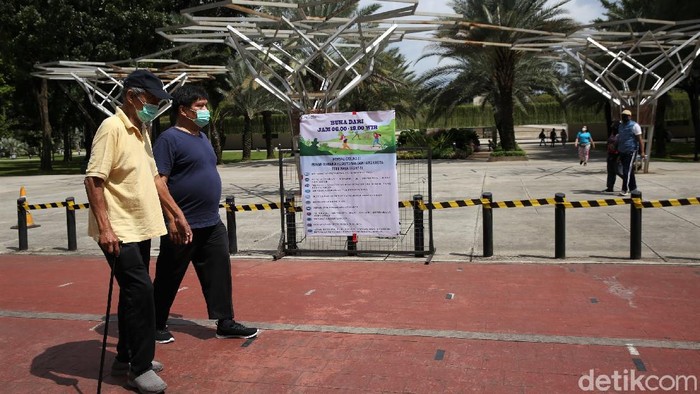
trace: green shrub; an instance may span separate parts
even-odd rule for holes
[[[403,147],[430,147],[432,151],[432,157],[436,159],[464,159],[471,155],[473,151],[473,147],[480,144],[477,133],[473,129],[465,128],[458,129],[454,128],[451,129],[439,129],[429,132],[424,129],[410,129],[402,131],[398,138],[399,145]],[[411,155],[399,155],[400,158]]]

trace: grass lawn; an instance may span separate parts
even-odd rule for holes
[[[666,157],[658,157],[652,153],[652,159],[657,161],[678,162],[692,162],[694,157],[694,142],[666,142]],[[656,149],[653,146],[652,151]]]
[[[53,162],[53,171],[43,171],[39,169],[40,165],[40,159],[35,156],[31,159],[26,158],[18,158],[14,159],[4,158],[0,159],[0,176],[20,176],[43,175],[56,175],[77,174],[81,174],[81,165],[84,161],[84,156],[75,156],[71,162],[63,162],[63,155],[55,155]]]
[[[237,151],[225,150],[222,154],[222,160],[224,164],[228,164],[240,162],[242,161],[242,151],[236,150]],[[255,161],[256,160],[262,160],[266,159],[267,154],[265,150],[258,151],[254,150],[251,153],[251,160]],[[277,153],[275,153],[275,158],[277,158]]]
[[[0,158],[0,176],[21,176],[44,175],[56,175],[81,174],[84,164],[85,156],[74,156],[72,161],[64,163],[62,155],[54,155],[53,166],[53,171],[43,171],[39,169],[40,165],[40,159],[35,156],[30,159],[26,157],[22,157],[14,159],[6,158]],[[222,159],[225,164],[241,162],[242,155],[242,151],[224,151]],[[261,160],[266,159],[266,151],[251,151],[251,160]]]

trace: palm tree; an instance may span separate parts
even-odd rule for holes
[[[253,77],[249,75],[246,65],[241,61],[236,61],[229,65],[229,71],[224,81],[226,88],[221,88],[217,89],[224,97],[220,105],[222,109],[227,108],[235,114],[242,115],[244,119],[244,127],[242,135],[243,154],[242,160],[246,161],[251,159],[252,143],[252,121],[256,115],[267,111],[276,112],[280,112],[280,102],[267,91],[255,82]]]
[[[459,104],[469,102],[474,96],[484,96],[486,102],[492,105],[494,112],[494,119],[504,150],[515,150],[515,139],[513,113],[515,108],[525,109],[531,94],[539,89],[556,92],[557,68],[551,60],[537,58],[530,53],[512,50],[508,47],[494,46],[473,47],[462,44],[442,43],[433,47],[433,52],[426,55],[454,59],[456,63],[431,70],[421,80],[424,84],[423,97],[434,106],[434,113],[449,111]],[[465,22],[476,22],[514,28],[555,32],[566,32],[575,30],[576,25],[571,19],[560,16],[565,12],[561,7],[569,1],[567,0],[548,6],[546,0],[456,0],[453,7],[456,13],[463,14]],[[513,43],[526,35],[522,31],[475,28],[464,30],[459,25],[443,32],[441,36],[461,40]]]
[[[404,56],[400,54],[398,48],[392,48],[378,54],[375,63],[375,68],[372,74],[343,99],[340,106],[343,111],[360,111],[394,109],[400,114],[415,118],[416,114],[415,95],[415,84],[413,72],[408,70],[409,65]]]
[[[605,98],[599,93],[585,84],[579,65],[569,61],[568,72],[564,78],[565,84],[564,88],[566,92],[565,107],[583,108],[586,107],[591,108],[597,113],[604,112],[606,120],[608,138],[612,132],[612,124],[613,122],[611,102]]]

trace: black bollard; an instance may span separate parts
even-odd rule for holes
[[[297,249],[296,236],[296,220],[295,203],[294,194],[288,194],[285,199],[285,211],[287,235],[287,249],[292,250]]]
[[[353,236],[347,236],[347,248],[348,252],[347,255],[350,256],[357,256],[357,238],[356,234],[351,235]]]
[[[566,239],[566,231],[565,206],[562,204],[565,200],[565,193],[555,193],[555,200],[557,203],[555,206],[555,258],[562,259],[566,258],[566,247],[565,243]]]
[[[642,224],[642,211],[643,209],[641,205],[642,193],[636,190],[631,193],[631,197],[633,202],[630,206],[631,207],[630,226],[630,259],[641,259]],[[635,202],[641,203],[636,207]]]
[[[493,256],[493,210],[491,206],[487,204],[482,204],[483,226],[483,257],[489,257]],[[490,204],[493,200],[492,193],[488,192],[484,192],[482,195],[482,199],[487,199]]]
[[[69,197],[65,199],[66,219],[67,228],[68,244],[68,250],[73,251],[77,250],[77,243],[76,226],[75,211],[74,207],[75,201],[74,197]]]
[[[17,200],[18,218],[18,222],[17,226],[19,239],[19,250],[28,250],[28,239],[27,216],[27,211],[25,206],[26,202],[26,197],[22,197]]]
[[[413,198],[414,239],[414,243],[415,257],[425,257],[424,226],[424,215],[421,206],[423,203],[423,195],[414,195]]]
[[[236,215],[235,200],[234,196],[227,196],[225,201],[226,203],[226,211],[227,229],[228,241],[229,245],[228,248],[229,254],[237,254],[238,251],[237,238]]]

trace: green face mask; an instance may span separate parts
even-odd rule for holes
[[[210,121],[210,114],[209,110],[205,109],[201,109],[203,110],[197,110],[196,112],[197,116],[196,117],[193,121],[197,126],[202,127],[206,126]]]
[[[140,97],[136,96],[141,103],[143,104],[143,108],[141,110],[137,111],[137,115],[141,121],[145,123],[149,123],[156,118],[159,107],[160,106],[153,104],[143,102]]]

